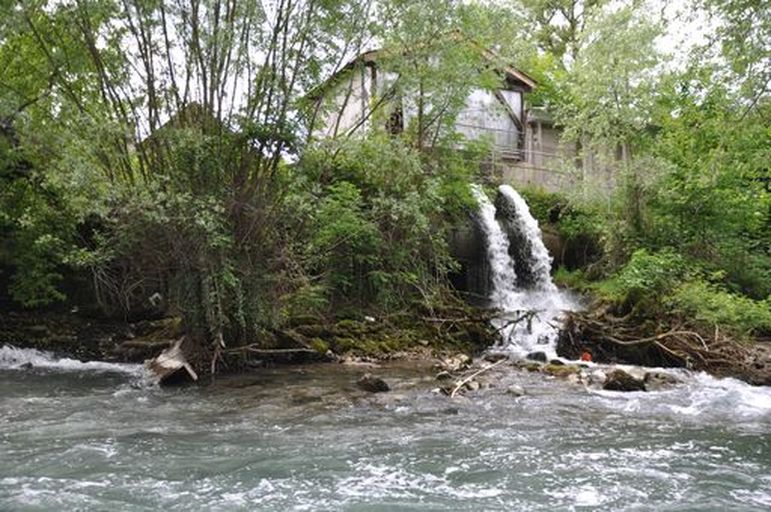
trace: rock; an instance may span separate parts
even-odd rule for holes
[[[539,351],[537,352],[533,352],[526,355],[526,359],[536,361],[543,362],[547,362],[548,358],[544,352]]]
[[[566,377],[572,374],[577,374],[581,372],[580,366],[574,365],[558,365],[548,364],[543,367],[542,372],[558,377]]]
[[[390,390],[389,386],[383,379],[379,378],[367,373],[362,376],[357,382],[357,386],[362,389],[369,392],[375,393],[382,392],[386,392]]]
[[[504,353],[497,352],[497,353],[493,352],[495,353],[488,353],[484,355],[484,360],[490,362],[494,363],[504,359],[508,359],[508,355]]]
[[[516,397],[523,396],[525,395],[525,391],[523,387],[518,385],[511,385],[506,389],[505,393],[509,395],[516,396]]]
[[[459,354],[455,356],[445,359],[441,362],[439,366],[444,370],[451,372],[456,372],[462,370],[466,368],[470,365],[471,361],[470,357],[464,354]]]
[[[33,364],[31,362],[27,362],[22,364],[18,367],[21,369],[28,370],[33,368]]]
[[[588,380],[589,384],[598,384],[603,385],[607,378],[607,374],[603,371],[598,369],[589,373]]]
[[[626,372],[620,369],[616,369],[608,375],[602,388],[606,390],[627,392],[636,391],[646,391],[645,385],[641,379],[636,379]]]
[[[535,372],[540,370],[542,366],[540,363],[524,361],[520,361],[522,362],[517,363],[517,366],[529,372]]]
[[[471,380],[465,384],[465,388],[469,391],[477,391],[479,390],[481,386],[479,382],[475,380]]]
[[[439,381],[444,381],[452,379],[452,375],[449,372],[445,371],[441,371],[436,375],[435,379]]]
[[[553,359],[549,361],[550,366],[551,365],[558,366],[562,366],[566,364],[562,361],[558,359]]]
[[[644,386],[646,391],[658,391],[670,388],[680,383],[680,381],[674,377],[663,372],[647,372],[643,379]]]

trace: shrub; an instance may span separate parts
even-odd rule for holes
[[[608,279],[595,284],[594,288],[606,300],[632,305],[647,300],[657,301],[662,294],[668,294],[687,278],[690,272],[686,261],[678,254],[670,250],[666,250],[654,253],[644,249],[639,249],[633,253],[631,259],[614,275]]]
[[[696,280],[684,283],[675,290],[668,302],[674,312],[689,317],[708,328],[718,326],[726,329],[741,336],[752,335],[771,335],[771,300],[754,300],[744,296],[726,291],[713,284],[700,280]]]

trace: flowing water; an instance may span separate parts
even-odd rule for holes
[[[557,289],[551,278],[551,258],[541,239],[541,232],[537,221],[533,218],[525,201],[514,189],[507,185],[499,187],[498,204],[502,204],[502,212],[498,210],[478,185],[472,185],[472,191],[479,204],[478,220],[487,241],[487,253],[490,270],[491,292],[490,303],[503,313],[494,323],[502,332],[502,348],[516,356],[523,356],[534,351],[542,351],[550,358],[556,358],[556,341],[564,312],[578,308],[577,301],[569,292]],[[521,275],[517,275],[516,267],[520,269]]]
[[[719,381],[704,375],[678,374],[686,383],[669,391],[627,394],[598,391],[509,368],[496,376],[496,387],[454,400],[436,393],[428,368],[403,363],[368,369],[391,383],[392,392],[372,396],[356,389],[355,379],[366,370],[334,364],[264,370],[239,378],[224,379],[207,388],[161,389],[145,384],[140,366],[82,364],[33,352],[5,349],[0,354],[0,510],[367,510],[706,510],[761,511],[771,508],[771,392],[730,380]],[[504,392],[511,385],[523,386],[527,395],[518,398]]]

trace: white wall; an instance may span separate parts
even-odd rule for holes
[[[373,90],[372,76],[370,67],[362,67],[351,70],[343,79],[339,80],[325,96],[319,122],[314,132],[316,136],[327,137],[344,134],[361,123],[369,111]],[[366,129],[368,123],[364,122],[359,129]],[[337,125],[337,133],[334,132]]]
[[[470,140],[478,140],[484,138],[490,138],[496,147],[512,150],[517,149],[519,131],[511,116],[494,92],[481,89],[474,89],[470,93],[465,106],[458,114],[456,122],[456,131]],[[514,91],[498,91],[505,94],[505,98],[515,113],[521,114],[521,93]]]

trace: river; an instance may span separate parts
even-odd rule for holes
[[[224,379],[206,388],[161,389],[148,383],[140,366],[80,362],[5,347],[0,349],[0,510],[597,510],[700,510],[765,511],[771,509],[771,390],[702,375],[677,374],[685,383],[667,391],[627,393],[601,391],[509,367],[495,374],[495,386],[454,400],[437,393],[429,363],[392,363],[369,370],[387,379],[393,390],[375,395],[358,390],[354,383],[365,369],[334,364],[267,369]],[[526,396],[510,396],[504,389],[514,384],[524,387]]]

